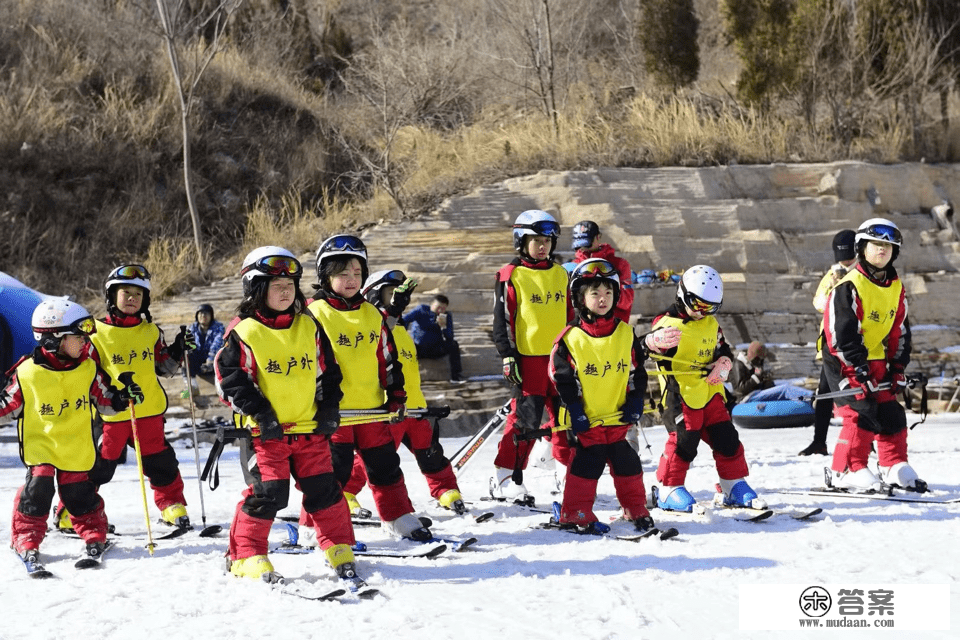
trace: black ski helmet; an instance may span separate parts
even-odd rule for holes
[[[144,291],[143,301],[139,313],[151,322],[151,317],[149,312],[151,287],[149,271],[142,265],[134,264],[120,265],[111,271],[104,284],[104,293],[108,311],[111,315],[123,313],[116,307],[116,288],[123,285],[131,285],[141,287]]]
[[[577,223],[573,228],[572,235],[571,249],[575,250],[588,247],[592,244],[595,238],[600,235],[600,230],[598,225],[594,221],[586,220]]]
[[[838,262],[856,259],[855,240],[856,232],[849,229],[844,229],[836,234],[833,238],[832,244],[834,255],[834,259]]]
[[[619,299],[621,287],[619,275],[615,267],[606,260],[598,258],[591,258],[578,264],[571,273],[568,288],[569,300],[574,307],[581,311],[579,294],[582,287],[588,284],[599,282],[603,282],[610,285],[613,290],[613,301],[610,312],[614,310]]]

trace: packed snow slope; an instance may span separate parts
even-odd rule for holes
[[[957,545],[959,504],[913,504],[777,493],[820,486],[825,458],[795,456],[811,439],[812,429],[740,430],[751,467],[750,481],[775,508],[821,506],[825,513],[804,523],[781,514],[759,523],[736,522],[731,511],[712,511],[707,518],[669,517],[654,509],[653,518],[681,530],[674,540],[649,539],[636,543],[536,529],[548,515],[484,502],[496,444],[491,442],[462,473],[461,489],[476,511],[493,511],[497,518],[481,524],[448,514],[431,504],[424,480],[407,452],[403,454],[407,483],[419,513],[433,517],[436,535],[479,537],[475,550],[441,555],[436,559],[359,558],[359,570],[384,596],[367,601],[346,598],[333,602],[312,602],[276,592],[266,584],[234,578],[223,571],[227,537],[201,538],[194,534],[159,543],[152,558],[145,548],[146,525],[134,456],[102,490],[109,518],[121,535],[100,569],[79,571],[72,567],[83,543],[51,531],[40,550],[55,579],[29,579],[14,552],[0,556],[1,637],[5,640],[204,638],[213,639],[428,638],[567,639],[760,638],[783,637],[782,631],[741,631],[739,585],[812,584],[949,584],[950,631],[864,630],[856,637],[899,638],[960,638],[960,552]],[[938,497],[960,496],[958,416],[938,415],[909,432],[910,460]],[[207,523],[228,525],[243,488],[236,447],[230,446],[221,460],[221,486],[214,492],[204,488]],[[293,583],[310,582],[303,589],[321,591],[336,584],[321,555],[272,555],[275,566]],[[0,494],[9,506],[1,511],[0,534],[10,539],[9,510],[25,474],[14,443],[0,445]],[[188,438],[174,441],[187,487],[190,515],[198,526],[202,517],[193,451]],[[702,502],[711,501],[716,476],[709,451],[703,447],[688,476],[687,488]],[[526,475],[540,507],[550,508],[553,471],[532,468]],[[653,454],[642,449],[647,487],[654,482],[653,462],[663,446],[665,431],[659,425],[646,430]],[[598,516],[605,520],[617,514],[611,479],[605,475],[600,481]],[[408,548],[410,544],[390,541],[376,527],[356,528],[358,538],[372,545]],[[287,537],[279,520],[270,539],[277,546]],[[461,438],[442,441],[449,455],[465,441]],[[841,631],[822,629],[804,637],[835,637]],[[167,427],[190,429],[187,421],[172,419]],[[763,600],[746,603],[746,610],[764,610]],[[628,524],[613,523],[614,532],[630,533]],[[828,438],[831,448],[840,428],[835,423]],[[159,514],[150,501],[150,519],[155,522]],[[368,490],[359,499],[372,508]],[[201,443],[201,461],[211,446]],[[153,524],[154,536],[166,531]],[[295,515],[295,505],[282,514]]]

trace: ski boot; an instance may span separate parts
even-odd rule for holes
[[[496,477],[490,479],[490,494],[494,499],[519,504],[533,505],[535,502],[534,497],[531,495],[523,484],[514,483],[512,479],[513,470],[499,467],[495,467],[496,471]]]
[[[654,488],[657,507],[667,511],[674,511],[692,513],[696,504],[696,500],[682,484],[678,486],[666,486],[662,487],[658,490]]]
[[[636,530],[640,532],[646,532],[657,528],[653,519],[649,514],[632,520]]]
[[[878,466],[879,476],[879,480],[885,484],[913,492],[922,493],[928,490],[927,483],[919,478],[914,469],[906,462],[900,462],[888,467]]]
[[[438,499],[439,504],[445,508],[449,509],[460,515],[464,515],[468,511],[463,500],[460,492],[455,489],[451,489],[444,492]]]
[[[381,526],[383,530],[396,537],[409,539],[423,543],[433,540],[433,535],[429,529],[425,527],[418,517],[412,513],[402,515],[397,519],[390,521],[384,521]]]
[[[720,478],[719,485],[723,495],[722,502],[723,506],[730,507],[741,507],[755,509],[765,509],[767,505],[765,501],[759,498],[756,492],[749,485],[744,478],[732,479],[726,479]]]
[[[567,530],[586,535],[602,535],[607,533],[612,529],[607,525],[596,521],[585,524],[580,524],[569,522],[562,522],[561,516],[562,508],[560,502],[552,502],[552,515],[549,522],[562,530]]]
[[[228,569],[231,574],[243,578],[260,579],[268,583],[283,583],[284,579],[282,575],[275,571],[272,564],[266,555],[257,555],[249,557],[235,560],[227,560]]]
[[[352,516],[360,519],[367,519],[372,518],[373,514],[372,511],[361,506],[356,497],[356,495],[348,492],[344,492],[344,496],[347,502],[350,513]]]
[[[848,471],[838,472],[828,467],[825,470],[825,482],[828,488],[834,488],[843,490],[852,493],[879,493],[883,491],[883,486],[879,478],[872,473],[869,469],[865,467],[855,472]]]
[[[192,529],[192,527],[184,504],[175,503],[162,510],[161,515],[161,522],[180,529]]]
[[[74,531],[69,512],[65,507],[61,507],[55,514],[55,528],[62,533],[74,534]]]

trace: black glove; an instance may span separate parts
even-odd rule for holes
[[[168,346],[168,352],[171,357],[178,362],[182,364],[186,352],[195,350],[197,346],[195,339],[192,333],[187,331],[185,326],[181,326],[181,330],[175,338],[172,344]]]
[[[580,434],[590,429],[590,422],[585,414],[583,404],[579,402],[567,404],[566,408],[570,417],[571,425],[571,431],[575,434]]]
[[[272,408],[268,408],[255,416],[255,420],[260,428],[260,434],[261,442],[266,442],[270,440],[281,439],[284,435],[283,428]]]
[[[514,357],[510,356],[510,357],[503,358],[503,375],[506,380],[517,386],[521,386],[522,382],[519,365]]]
[[[854,378],[858,385],[863,389],[864,397],[868,397],[879,390],[879,383],[873,379],[868,364],[863,364],[856,368]]]
[[[340,416],[338,407],[327,405],[321,405],[315,416],[315,420],[317,425],[313,432],[317,434],[332,435],[338,429],[340,422]]]
[[[406,407],[404,402],[398,399],[391,399],[380,408],[386,413],[393,414],[398,414],[390,419],[390,423],[397,423],[402,421],[405,419]]]
[[[399,317],[403,311],[410,303],[412,294],[418,285],[416,281],[411,278],[407,278],[403,283],[397,286],[386,309],[388,314],[393,317]]]
[[[620,408],[621,412],[621,421],[626,424],[633,424],[638,423],[643,413],[643,406],[642,399],[628,397],[624,403]]]
[[[205,375],[210,374],[214,372],[214,367],[213,363],[203,363],[200,367],[200,373]]]
[[[140,386],[136,383],[131,381],[127,386],[118,390],[117,397],[124,407],[128,406],[132,399],[134,405],[138,405],[144,402],[145,397]]]

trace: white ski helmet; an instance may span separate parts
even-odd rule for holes
[[[684,272],[681,278],[677,295],[679,303],[702,315],[712,315],[717,313],[721,306],[723,298],[723,283],[718,271],[706,265],[695,265]]]
[[[403,271],[394,269],[395,270],[384,270],[373,273],[366,280],[361,292],[367,301],[382,309],[389,305],[389,300],[381,300],[381,290],[386,286],[399,286],[406,280],[406,276]]]
[[[287,277],[293,278],[297,287],[303,272],[302,265],[289,250],[276,246],[264,246],[253,250],[244,258],[241,269],[241,275],[244,297],[250,297],[253,291],[256,278]]]
[[[888,243],[894,246],[890,263],[897,259],[902,241],[902,235],[896,224],[884,218],[871,218],[862,223],[856,233],[855,240],[856,254],[862,258],[867,241],[876,241]]]
[[[359,260],[362,271],[362,279],[365,283],[369,277],[367,252],[364,243],[356,236],[345,234],[331,236],[322,242],[316,253],[316,261],[318,280],[323,282],[322,270],[323,264],[329,260],[339,257],[346,259],[355,258]]]
[[[513,237],[515,250],[523,252],[524,248],[523,237],[530,235],[537,235],[551,238],[551,255],[555,249],[557,241],[561,232],[559,223],[547,212],[540,210],[529,210],[523,212],[517,217],[513,226]]]
[[[96,324],[92,316],[81,305],[66,299],[51,299],[42,302],[36,307],[32,315],[31,324],[34,336],[40,346],[50,351],[56,351],[59,347],[62,337],[66,335],[76,335],[89,336],[96,332]]]
[[[150,320],[149,308],[151,299],[150,294],[151,289],[149,272],[143,265],[135,264],[120,265],[111,271],[104,284],[104,292],[108,313],[116,313],[120,311],[116,306],[116,298],[115,289],[120,286],[131,285],[144,289],[142,302],[138,314],[146,316]]]
[[[611,312],[619,300],[621,286],[620,279],[615,267],[608,261],[598,258],[591,258],[578,264],[570,274],[569,291],[570,303],[579,308],[579,291],[585,285],[599,281],[603,281],[611,286],[613,290],[613,304]]]

